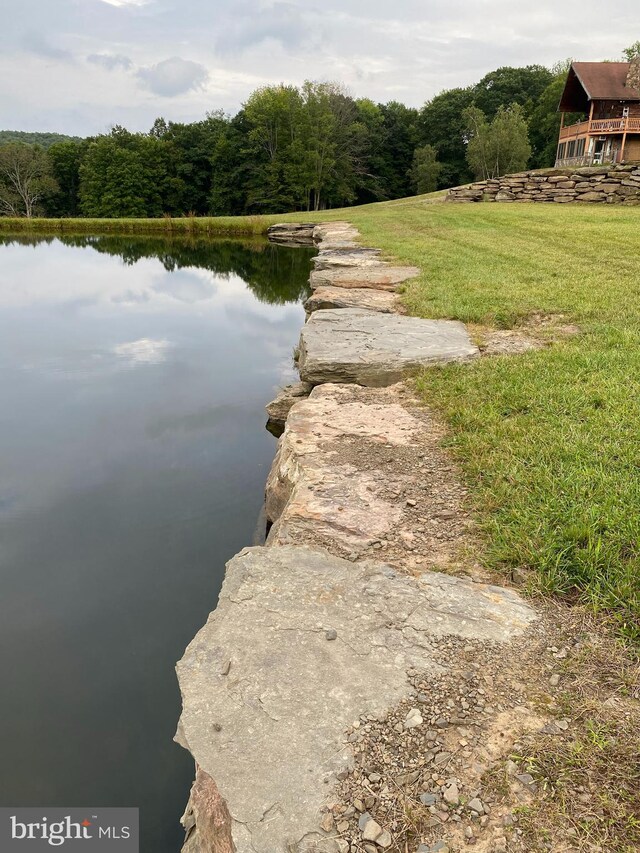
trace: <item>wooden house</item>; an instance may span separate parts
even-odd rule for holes
[[[559,107],[562,115],[556,166],[578,166],[636,161],[640,161],[640,56],[630,62],[574,62],[570,67]],[[582,119],[568,125],[565,120],[567,114],[579,114]]]

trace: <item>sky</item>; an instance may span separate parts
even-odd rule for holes
[[[148,130],[157,116],[176,121],[194,121],[219,108],[233,115],[256,87],[283,82],[300,84],[306,79],[341,81],[355,97],[366,97],[382,102],[397,100],[418,107],[443,89],[476,83],[485,73],[504,65],[551,64],[568,57],[584,61],[621,58],[621,49],[640,38],[637,0],[609,0],[605,7],[594,0],[341,0],[39,0],[0,0],[3,43],[0,55],[0,129],[60,132],[82,136],[106,132],[116,123],[140,131]]]

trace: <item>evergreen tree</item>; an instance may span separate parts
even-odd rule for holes
[[[80,168],[86,146],[85,142],[64,141],[52,144],[48,151],[52,174],[58,186],[58,190],[52,195],[47,203],[47,214],[56,217],[77,217],[80,213],[79,189],[80,181]]]

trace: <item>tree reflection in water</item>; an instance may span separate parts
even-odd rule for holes
[[[125,265],[131,266],[144,259],[156,258],[169,273],[181,269],[205,269],[218,276],[238,275],[261,302],[281,305],[300,302],[310,294],[308,283],[310,259],[315,253],[314,248],[288,247],[272,244],[265,240],[171,238],[140,235],[133,236],[109,235],[100,236],[70,235],[45,236],[43,235],[0,235],[0,245],[37,245],[57,240],[65,245],[93,250],[100,253],[119,257]]]

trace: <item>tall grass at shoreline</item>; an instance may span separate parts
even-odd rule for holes
[[[265,234],[269,225],[283,219],[277,217],[245,217],[199,218],[195,217],[144,219],[34,218],[18,218],[0,217],[0,233],[87,234],[97,235],[110,234],[160,234],[170,236],[211,236],[240,235],[255,236]]]

